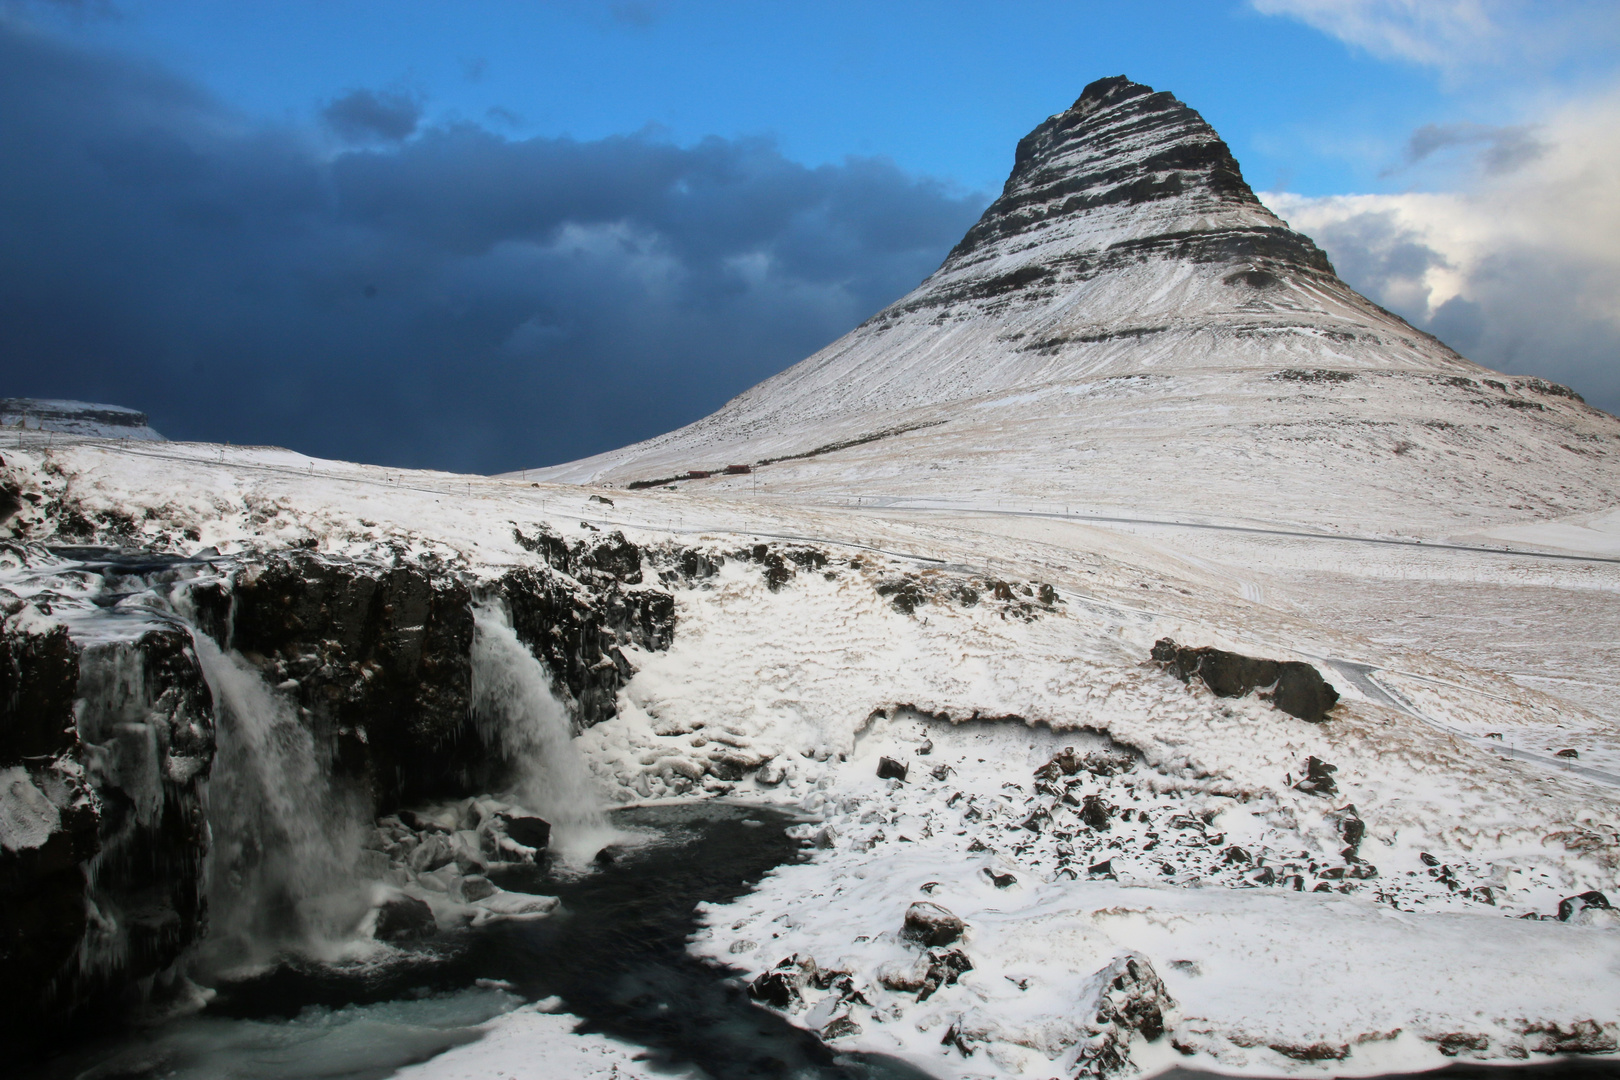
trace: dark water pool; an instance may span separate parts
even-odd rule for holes
[[[772,868],[801,858],[801,844],[784,834],[792,819],[773,810],[712,803],[627,809],[614,814],[616,826],[654,839],[621,848],[614,861],[582,876],[527,868],[496,876],[505,888],[560,896],[563,910],[546,920],[509,922],[447,935],[423,946],[406,962],[367,968],[289,963],[257,978],[214,988],[218,994],[202,1012],[152,1028],[123,1030],[44,1064],[33,1074],[42,1080],[73,1076],[94,1080],[154,1080],[159,1077],[329,1077],[333,1080],[369,1080],[477,1037],[470,1027],[510,1006],[512,994],[531,1000],[560,996],[566,1011],[583,1018],[583,1027],[641,1045],[653,1064],[698,1068],[716,1080],[926,1080],[927,1075],[891,1057],[841,1053],[751,1002],[734,974],[693,959],[685,950],[699,903],[731,900]],[[479,980],[512,988],[478,990]]]

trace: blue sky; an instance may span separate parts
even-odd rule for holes
[[[1187,100],[1227,138],[1252,185],[1325,244],[1354,285],[1490,365],[1560,377],[1608,408],[1620,407],[1617,226],[1608,210],[1571,228],[1570,203],[1525,197],[1588,176],[1578,204],[1604,206],[1620,40],[1620,4],[1497,0],[1203,0],[1199,2],[803,3],[287,0],[266,4],[189,0],[0,1],[0,156],[19,163],[0,186],[0,351],[11,358],[3,394],[92,398],[143,407],[170,436],[287,445],[310,452],[387,463],[491,471],[582,457],[689,421],[844,332],[928,274],[1003,182],[1017,139],[1097,77],[1123,73]]]
[[[1379,174],[1396,163],[1411,130],[1425,123],[1496,121],[1502,105],[1474,89],[1453,94],[1417,65],[1386,62],[1294,20],[1261,14],[1245,3],[1223,0],[1141,3],[991,2],[633,2],[277,0],[273,5],[210,0],[118,0],[112,18],[98,5],[61,5],[42,20],[77,39],[151,58],[206,87],[243,116],[307,125],[326,102],[353,88],[387,90],[419,99],[427,123],[468,121],[518,137],[567,135],[584,141],[651,128],[679,144],[710,137],[770,136],[788,158],[814,166],[854,155],[884,155],[904,169],[982,192],[1000,189],[1017,137],[1070,103],[1089,80],[1114,73],[1172,91],[1199,109],[1231,144],[1254,186],[1320,194],[1400,188],[1409,178]]]

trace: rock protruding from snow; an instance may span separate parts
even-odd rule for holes
[[[902,937],[928,947],[947,946],[960,938],[965,928],[963,921],[947,909],[939,905],[924,901],[911,903],[905,914]]]
[[[1082,991],[1082,1002],[1087,1014],[1084,1018],[1090,1037],[1082,1046],[1076,1062],[1078,1076],[1091,1076],[1106,1080],[1130,1069],[1131,1042],[1138,1037],[1148,1042],[1155,1042],[1166,1032],[1167,1014],[1175,1008],[1175,1003],[1147,958],[1139,953],[1131,952],[1121,955],[1090,978]]]
[[[1299,661],[1278,661],[1253,657],[1208,647],[1197,648],[1178,645],[1173,639],[1163,638],[1155,643],[1150,656],[1167,671],[1185,683],[1195,675],[1219,697],[1240,697],[1256,690],[1269,690],[1269,698],[1277,708],[1293,716],[1313,722],[1322,722],[1340,697],[1312,665]]]

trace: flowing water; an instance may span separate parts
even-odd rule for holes
[[[474,720],[486,745],[500,748],[503,757],[517,766],[514,801],[551,822],[553,851],[578,866],[619,837],[609,825],[586,763],[573,742],[572,718],[555,694],[550,673],[515,634],[503,603],[487,600],[473,606],[474,630],[471,654],[471,687]]]
[[[296,706],[239,654],[223,651],[204,635],[194,634],[194,647],[215,703],[217,750],[208,788],[207,811],[212,844],[208,880],[210,928],[200,959],[209,968],[228,968],[264,963],[285,949],[335,959],[354,946],[354,930],[370,907],[370,887],[356,878],[354,867],[369,816],[359,795],[334,783],[329,762],[297,714]]]

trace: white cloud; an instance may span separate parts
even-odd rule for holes
[[[1490,0],[1250,0],[1253,7],[1261,13],[1291,17],[1350,44],[1387,59],[1401,59],[1432,66],[1449,67],[1454,57],[1496,50],[1501,44],[1502,28],[1495,10],[1508,5]]]
[[[1477,362],[1508,370],[1541,374],[1572,384],[1606,409],[1620,409],[1620,127],[1620,92],[1595,102],[1563,108],[1535,129],[1537,152],[1506,170],[1483,166],[1463,188],[1449,192],[1308,197],[1284,193],[1265,193],[1266,204],[1325,247],[1346,280],[1376,301],[1431,330]]]
[[[1251,7],[1263,14],[1292,18],[1380,58],[1414,63],[1457,76],[1467,72],[1489,75],[1493,79],[1521,76],[1579,56],[1595,57],[1603,66],[1612,66],[1612,49],[1620,35],[1620,7],[1611,0],[1322,0],[1249,0]]]

